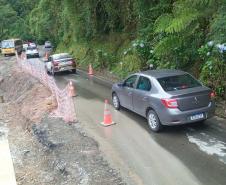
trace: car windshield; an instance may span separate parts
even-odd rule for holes
[[[58,60],[67,58],[71,58],[72,57],[68,54],[60,54],[58,55],[54,55],[53,58],[54,60]]]
[[[14,41],[2,41],[2,48],[13,48],[14,46]]]
[[[172,76],[160,78],[157,79],[160,84],[165,91],[174,91],[184,89],[192,88],[202,86],[200,82],[199,82],[190,75],[189,74],[186,74],[182,75]]]
[[[34,46],[29,46],[28,45],[27,50],[35,50],[37,48]]]

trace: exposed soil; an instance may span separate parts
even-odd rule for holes
[[[111,168],[106,160],[103,158],[96,141],[90,137],[89,138],[80,127],[79,123],[69,125],[63,122],[61,119],[49,117],[49,113],[57,106],[54,98],[46,87],[39,83],[39,81],[28,75],[20,71],[16,66],[15,57],[4,58],[0,56],[0,97],[3,97],[0,106],[0,122],[7,126],[9,130],[8,137],[18,185],[62,185],[66,184],[71,185],[83,184],[100,185],[125,184],[117,171]]]
[[[222,118],[226,119],[226,100],[218,100],[216,104],[216,112],[215,112],[217,116]]]

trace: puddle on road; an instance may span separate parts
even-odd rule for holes
[[[225,164],[226,164],[226,143],[222,141],[221,141],[214,137],[202,132],[201,133],[196,131],[193,129],[189,129],[189,131],[187,134],[187,135],[189,142],[190,142],[197,145],[201,151],[202,151],[210,155],[216,156],[219,160]]]

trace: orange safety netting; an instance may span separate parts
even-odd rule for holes
[[[53,77],[48,75],[46,72],[44,63],[42,63],[39,59],[35,59],[30,61],[29,62],[23,54],[19,57],[16,53],[17,58],[17,62],[20,68],[24,71],[30,74],[36,78],[40,80],[40,82],[50,89],[52,93],[55,97],[57,102],[57,108],[53,113],[52,111],[51,116],[57,117],[61,117],[63,119],[67,122],[73,122],[77,121],[75,109],[73,99],[74,98],[70,96],[69,89],[69,84],[63,89],[59,89],[57,86],[55,81]]]

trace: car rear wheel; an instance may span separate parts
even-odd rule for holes
[[[45,70],[48,75],[50,75],[50,73],[46,66],[45,65]]]
[[[75,74],[76,73],[76,69],[72,69],[72,73]]]
[[[155,132],[159,132],[162,128],[162,126],[158,117],[157,113],[153,110],[149,110],[147,116],[147,118],[148,124],[151,130]]]
[[[120,105],[120,101],[116,93],[113,93],[112,98],[113,105],[116,110],[119,110],[121,106]]]
[[[54,76],[55,76],[55,72],[53,68],[51,68],[51,75]]]

